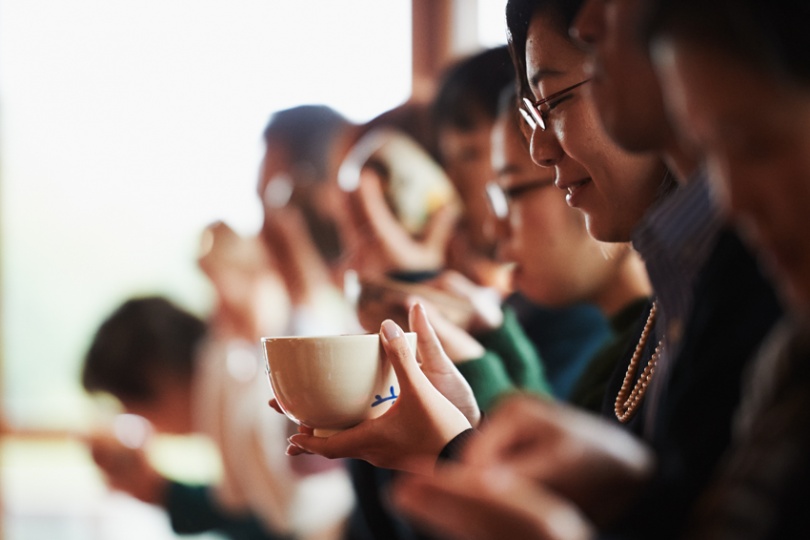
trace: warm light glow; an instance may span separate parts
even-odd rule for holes
[[[404,101],[410,93],[410,1],[403,0],[334,2],[330,0],[241,0],[237,2],[174,0],[133,2],[126,0],[0,0],[1,177],[3,290],[5,412],[16,422],[68,424],[83,418],[83,394],[78,384],[78,367],[92,331],[101,318],[129,294],[163,292],[200,313],[209,306],[210,290],[194,264],[204,226],[221,218],[242,234],[258,230],[260,209],[255,187],[261,160],[263,128],[272,111],[312,101],[331,105],[354,121],[363,121]]]

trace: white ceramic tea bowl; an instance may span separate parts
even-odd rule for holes
[[[268,377],[278,403],[287,416],[297,424],[313,428],[315,436],[327,436],[356,425],[367,419],[378,417],[388,410],[399,395],[399,386],[393,369],[383,352],[379,334],[363,334],[308,337],[265,337],[261,340],[265,358]],[[413,352],[416,346],[416,333],[405,333]]]

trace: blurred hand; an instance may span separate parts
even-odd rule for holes
[[[122,491],[144,502],[164,506],[165,492],[169,481],[152,467],[147,458],[143,448],[131,448],[121,443],[117,438],[110,434],[96,434],[88,437],[87,442],[93,459],[103,473],[108,484],[113,489]]]
[[[490,416],[479,437],[473,440],[464,451],[463,461],[476,469],[496,468],[511,470],[514,475],[530,480],[573,502],[591,520],[598,525],[612,522],[639,493],[652,468],[653,461],[651,452],[639,441],[620,427],[608,423],[591,414],[579,411],[570,407],[533,397],[516,397],[505,400]]]
[[[463,227],[459,227],[450,240],[446,255],[446,267],[457,271],[478,285],[496,291],[499,296],[504,299],[514,291],[512,272],[513,265],[499,261],[493,257],[482,253],[473,246],[468,233]]]
[[[368,332],[373,332],[379,329],[384,320],[390,319],[403,328],[407,328],[409,324],[408,319],[410,297],[408,293],[400,289],[388,285],[392,280],[362,280],[356,307],[358,319],[362,327]]]
[[[453,293],[448,293],[426,282],[408,282],[381,276],[366,276],[360,281],[361,288],[357,303],[358,316],[363,327],[368,331],[376,331],[384,319],[390,318],[404,328],[408,323],[408,311],[415,299],[430,306],[429,312],[431,317],[440,316],[454,324],[466,325],[470,319],[478,316],[473,305],[465,298]]]
[[[400,388],[399,397],[385,414],[377,418],[365,421],[356,426],[326,438],[315,437],[308,430],[290,437],[289,455],[294,455],[302,452],[318,454],[330,458],[353,458],[362,459],[379,467],[422,473],[432,472],[439,454],[446,444],[461,432],[471,427],[471,423],[459,409],[437,390],[419,366],[400,327],[389,320],[382,323],[380,337],[386,354],[396,373]],[[277,404],[270,403],[278,410]]]
[[[503,299],[494,289],[478,285],[457,271],[448,270],[426,283],[464,302],[470,306],[465,320],[456,320],[454,323],[473,335],[494,330],[503,325],[503,313],[501,306]]]
[[[374,275],[393,271],[416,271],[435,270],[444,267],[446,249],[460,215],[460,209],[453,205],[446,205],[432,214],[420,238],[415,238],[400,224],[387,202],[380,177],[370,169],[363,169],[357,189],[346,193],[353,239],[350,248],[355,259],[354,268],[362,274],[368,272]]]
[[[489,418],[478,437],[471,439],[463,454],[463,463],[446,464],[438,468],[432,477],[399,477],[393,488],[393,502],[404,514],[437,534],[459,539],[532,538],[553,540],[591,538],[594,528],[613,521],[638,494],[652,466],[651,456],[644,446],[621,428],[579,411],[536,398],[516,397],[503,402]]]
[[[308,230],[300,209],[293,206],[266,209],[261,235],[281,274],[293,305],[308,305],[322,288],[334,286],[329,269],[317,250]]]
[[[400,512],[439,537],[463,540],[488,540],[504,538],[550,540],[584,540],[592,537],[592,528],[573,503],[557,495],[542,485],[516,475],[509,469],[486,468],[450,463],[439,467],[433,477],[408,475],[399,477],[392,488],[393,502]]]

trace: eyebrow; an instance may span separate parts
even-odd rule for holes
[[[532,88],[536,88],[542,80],[550,77],[559,76],[563,74],[563,72],[555,69],[540,69],[532,74],[529,80],[530,85]]]
[[[496,178],[499,178],[506,175],[514,174],[520,172],[521,168],[517,164],[513,163],[506,163],[504,166],[495,171],[494,170]]]

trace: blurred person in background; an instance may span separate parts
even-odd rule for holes
[[[175,531],[187,533],[215,529],[239,538],[339,538],[343,520],[353,505],[353,495],[342,463],[311,460],[295,463],[285,455],[286,438],[295,430],[291,422],[265,412],[272,393],[262,367],[258,337],[281,333],[288,322],[289,304],[283,284],[258,238],[242,238],[220,221],[205,229],[199,263],[218,293],[215,312],[207,323],[162,298],[136,298],[122,304],[99,328],[85,360],[82,383],[88,392],[105,392],[118,398],[126,411],[147,418],[158,432],[175,434],[200,433],[210,438],[219,452],[223,467],[222,478],[211,486],[189,486],[163,478],[149,464],[141,449],[127,449],[102,440],[91,443],[94,457],[113,485],[143,500],[166,508]]]
[[[263,134],[265,149],[256,190],[263,207],[263,223],[260,236],[284,281],[291,306],[289,325],[282,335],[321,335],[361,331],[353,311],[343,292],[348,247],[339,227],[344,211],[335,179],[339,152],[344,141],[357,126],[327,105],[309,104],[278,111],[271,115]]]

